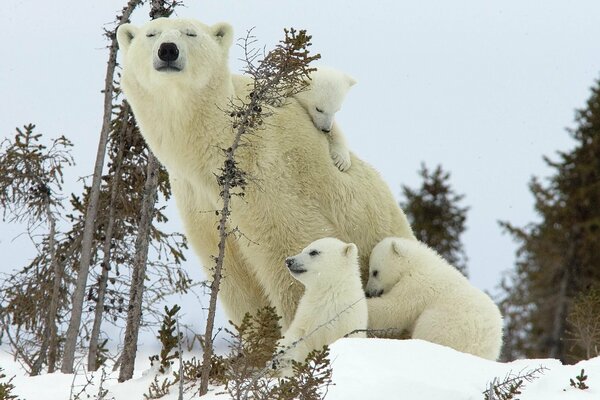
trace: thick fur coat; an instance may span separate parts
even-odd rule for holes
[[[366,287],[367,295],[373,297],[368,300],[369,310],[369,328],[383,330],[391,328],[396,329],[390,336],[397,337],[405,330],[412,338],[426,340],[495,361],[500,353],[502,342],[502,318],[498,308],[488,295],[473,286],[458,270],[448,263],[433,250],[424,244],[417,241],[398,238],[386,238],[374,248],[370,258],[370,276]]]
[[[320,349],[347,335],[354,337],[366,337],[365,331],[368,323],[367,304],[360,277],[357,248],[353,243],[348,244],[334,238],[322,238],[308,245],[300,254],[286,259],[286,264],[292,276],[304,285],[305,291],[301,299],[294,318],[280,343],[285,352],[285,358],[303,362],[310,351]]]
[[[240,165],[253,179],[243,199],[236,197],[232,200],[231,228],[238,227],[245,237],[228,237],[220,298],[230,319],[238,323],[246,312],[255,313],[258,308],[273,304],[281,316],[283,329],[289,327],[303,290],[302,285],[292,278],[286,269],[284,261],[287,255],[299,252],[305,244],[324,237],[334,237],[357,244],[364,282],[368,273],[368,257],[374,245],[387,236],[414,237],[406,218],[378,173],[352,154],[352,168],[343,174],[331,163],[326,137],[319,132],[304,108],[292,97],[285,106],[272,109],[273,113],[258,134],[249,136],[237,156]],[[230,74],[228,67],[228,54],[233,38],[232,28],[224,23],[208,26],[195,20],[175,19],[156,19],[140,27],[125,24],[118,29],[118,39],[123,58],[122,87],[148,145],[169,173],[173,192],[189,240],[210,277],[214,262],[211,256],[217,254],[217,217],[214,212],[222,207],[215,175],[225,160],[221,149],[231,146],[233,135],[230,118],[226,111],[231,100],[245,97],[249,89],[249,78]],[[174,43],[177,52],[170,46],[168,54],[178,57],[175,61],[162,62],[166,43]]]

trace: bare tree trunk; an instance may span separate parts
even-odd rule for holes
[[[565,328],[565,324],[567,313],[567,305],[568,301],[567,296],[567,291],[569,276],[570,275],[568,269],[564,273],[560,283],[557,305],[554,317],[553,327],[551,335],[549,354],[549,357],[553,358],[562,359],[563,354],[562,349],[562,338]]]
[[[104,310],[104,302],[107,285],[109,268],[111,260],[111,243],[113,238],[113,234],[115,219],[115,206],[121,178],[121,170],[123,159],[126,136],[129,132],[128,126],[129,108],[127,107],[123,120],[118,139],[120,141],[116,156],[113,162],[115,166],[113,179],[110,191],[110,198],[108,208],[107,224],[105,234],[105,238],[103,246],[103,253],[102,270],[99,282],[93,327],[90,336],[90,342],[88,356],[88,371],[96,371],[97,367],[96,364],[99,339]]]
[[[52,217],[50,224],[49,244],[51,261],[52,268],[54,272],[53,288],[47,317],[48,343],[48,372],[51,373],[55,372],[56,368],[56,361],[58,350],[58,331],[56,323],[60,292],[60,288],[64,277],[64,265],[58,262],[56,252],[55,229],[55,221]]]
[[[136,250],[133,270],[124,343],[121,360],[121,367],[118,380],[121,382],[131,379],[133,375],[135,361],[137,349],[137,343],[141,317],[144,288],[149,242],[149,236],[153,217],[157,191],[159,163],[149,149],[148,154],[147,174],[144,189],[144,194],[136,243]]]
[[[116,38],[116,29],[110,35],[111,41],[104,90],[104,113],[97,153],[89,201],[86,213],[81,252],[81,257],[75,289],[72,298],[72,312],[66,336],[61,372],[66,373],[73,373],[73,368],[78,336],[81,322],[85,292],[89,270],[98,204],[102,172],[106,150],[107,141],[111,123],[113,95],[114,89],[113,84],[118,45]],[[123,9],[121,15],[118,19],[118,25],[127,22],[135,8],[140,4],[142,0],[130,0]]]
[[[224,259],[226,239],[228,235],[227,228],[227,222],[230,212],[229,206],[230,200],[230,186],[228,181],[223,187],[223,207],[220,214],[219,231],[220,241],[218,247],[218,254],[212,283],[210,289],[210,297],[208,314],[204,337],[203,367],[201,371],[201,378],[199,391],[200,397],[208,392],[208,385],[210,373],[210,368],[213,351],[213,338],[214,322],[216,314],[216,305],[222,274],[222,270]],[[229,153],[227,162],[234,159],[234,150]],[[239,135],[235,142],[233,147],[237,148],[239,141]]]
[[[56,220],[50,209],[50,204],[46,203],[46,214],[49,224],[48,244],[51,269],[54,275],[52,291],[49,306],[47,312],[44,330],[44,335],[40,350],[39,355],[32,367],[31,376],[39,375],[44,361],[47,361],[49,374],[55,372],[57,348],[58,344],[56,320],[60,291],[60,287],[63,277],[64,267],[58,262],[56,253]]]
[[[566,267],[561,278],[554,319],[551,336],[549,352],[549,357],[558,359],[564,362],[564,353],[563,338],[566,328],[566,322],[570,300],[569,299],[569,293],[573,280],[573,273],[576,263],[575,255],[578,244],[578,232],[577,227],[573,227],[574,234],[566,254]]]

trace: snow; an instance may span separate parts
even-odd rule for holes
[[[333,400],[366,399],[455,400],[484,400],[483,391],[495,377],[502,379],[508,374],[528,371],[543,366],[547,369],[539,378],[527,384],[518,398],[522,400],[600,400],[600,356],[574,365],[563,365],[556,359],[520,360],[509,363],[492,362],[438,345],[418,340],[342,339],[332,345],[330,358],[333,366],[333,380],[335,385],[330,387],[326,399]],[[15,393],[25,400],[68,400],[74,376],[58,373],[32,377],[25,376],[9,354],[2,352],[0,356],[0,363],[9,377],[14,375]],[[147,359],[140,356],[134,379],[123,383],[116,383],[117,373],[108,371],[109,375],[104,385],[110,392],[106,399],[125,400],[142,399],[157,372],[149,368]],[[569,386],[569,380],[579,374],[584,368],[589,389],[580,390]],[[97,399],[100,372],[93,374],[93,384],[88,386],[86,393]],[[229,399],[223,389],[212,387],[205,399]],[[84,374],[76,376],[74,393],[79,392],[86,380]],[[172,391],[164,400],[177,400],[176,389]],[[190,391],[184,395],[184,399],[197,399]],[[89,398],[83,394],[82,399]]]

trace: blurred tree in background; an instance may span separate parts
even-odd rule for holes
[[[423,181],[421,187],[417,189],[412,189],[402,184],[402,194],[405,199],[399,203],[406,214],[417,239],[425,243],[435,250],[451,264],[457,268],[463,275],[468,276],[467,267],[467,258],[461,240],[461,236],[465,229],[468,207],[461,207],[459,203],[464,199],[464,195],[456,194],[449,184],[450,173],[443,170],[441,166],[437,166],[431,173],[423,163],[419,172]]]
[[[530,184],[530,189],[535,199],[535,208],[540,220],[522,227],[516,227],[507,222],[501,222],[501,226],[519,243],[516,268],[502,283],[503,296],[500,303],[506,320],[504,359],[553,357],[565,362],[575,362],[590,355],[595,344],[589,342],[589,335],[586,345],[576,333],[590,331],[584,324],[592,323],[593,319],[581,318],[581,313],[600,314],[600,302],[592,290],[600,281],[600,83],[596,82],[585,108],[576,112],[576,128],[568,131],[575,142],[573,150],[558,153],[558,160],[544,159],[554,172],[544,183],[534,176]],[[573,307],[574,299],[579,299],[577,307]]]

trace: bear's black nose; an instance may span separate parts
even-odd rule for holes
[[[286,258],[285,261],[286,266],[289,268],[293,265],[294,261],[292,258]]]
[[[158,51],[158,55],[161,60],[167,62],[173,61],[177,60],[179,53],[178,46],[174,43],[170,42],[166,42],[161,44]]]

